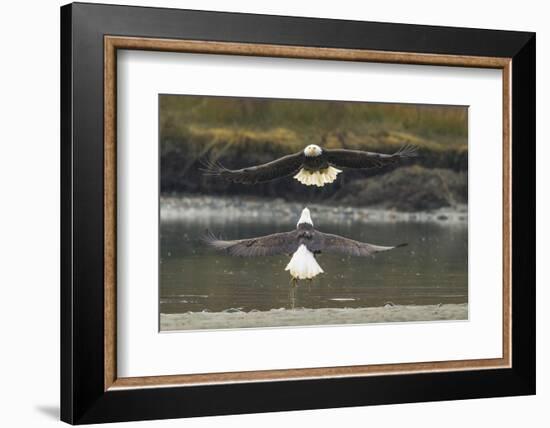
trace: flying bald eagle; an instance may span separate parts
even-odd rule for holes
[[[214,235],[205,236],[205,242],[218,250],[223,250],[230,255],[243,257],[266,256],[285,254],[292,255],[291,259],[285,269],[290,272],[293,284],[300,279],[311,279],[324,272],[315,259],[315,255],[324,252],[355,256],[369,256],[375,253],[389,250],[407,245],[403,244],[395,246],[380,246],[357,241],[337,235],[323,233],[314,229],[309,209],[305,207],[294,231],[279,233],[254,238],[237,240],[218,240]]]
[[[321,187],[336,180],[338,174],[342,172],[341,168],[354,168],[359,169],[379,167],[395,163],[402,159],[417,156],[417,147],[410,145],[406,145],[393,154],[384,154],[357,150],[339,149],[324,149],[317,145],[312,144],[307,146],[303,151],[288,155],[264,164],[235,170],[227,169],[218,162],[204,161],[205,173],[209,175],[220,176],[233,183],[253,184],[270,181],[293,174],[295,179],[307,186]]]

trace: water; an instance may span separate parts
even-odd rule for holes
[[[389,301],[396,305],[419,305],[455,303],[466,303],[468,299],[467,270],[467,224],[446,225],[431,223],[324,223],[314,219],[316,229],[380,245],[391,245],[407,242],[409,246],[366,258],[345,257],[325,254],[318,255],[318,261],[325,272],[309,283],[301,281],[296,291],[290,292],[289,285],[290,276],[284,269],[289,260],[288,256],[249,258],[231,257],[207,247],[199,239],[207,229],[226,239],[238,239],[295,229],[295,219],[263,224],[258,218],[227,222],[208,219],[162,221],[160,227],[160,309],[162,313],[257,311],[265,311],[276,308],[354,308],[386,305]]]

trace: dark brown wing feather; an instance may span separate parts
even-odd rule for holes
[[[294,154],[288,155],[267,163],[255,166],[234,170],[226,168],[219,163],[208,161],[204,162],[204,173],[210,175],[220,176],[227,180],[235,183],[252,184],[269,181],[284,177],[297,172],[303,163],[303,152],[299,152]]]
[[[369,256],[376,253],[408,245],[406,244],[402,244],[395,246],[380,246],[357,241],[333,234],[327,234],[316,231],[312,240],[311,244],[308,244],[308,250],[315,252],[334,253],[353,256]]]
[[[224,251],[231,255],[244,257],[267,256],[293,253],[297,249],[299,244],[296,237],[296,231],[277,233],[270,235],[247,239],[235,240],[219,240],[214,235],[210,234],[204,238],[204,242],[216,249]]]
[[[357,150],[337,149],[327,149],[323,151],[329,163],[337,167],[352,168],[369,168],[380,167],[391,164],[403,159],[417,156],[417,147],[410,145],[406,145],[393,154],[384,154]]]

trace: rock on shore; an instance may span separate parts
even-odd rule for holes
[[[227,222],[237,220],[243,222],[266,223],[270,224],[285,221],[295,221],[304,207],[303,203],[285,201],[281,199],[244,197],[180,195],[178,196],[162,196],[160,203],[160,213],[161,221],[175,221],[179,220],[196,221],[222,221]],[[467,225],[468,219],[467,206],[461,205],[424,212],[407,212],[385,209],[379,209],[364,207],[354,207],[336,202],[326,204],[307,204],[318,223],[349,222],[372,223],[389,222],[433,222],[452,225]]]

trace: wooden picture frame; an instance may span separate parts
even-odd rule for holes
[[[239,413],[527,394],[535,393],[535,268],[534,263],[535,35],[528,33],[239,14],[84,4],[72,4],[61,8],[62,194],[61,396],[62,420],[74,424]],[[394,63],[502,69],[503,76],[503,293],[503,358],[360,366],[334,367],[128,378],[116,377],[116,54],[120,49]]]

